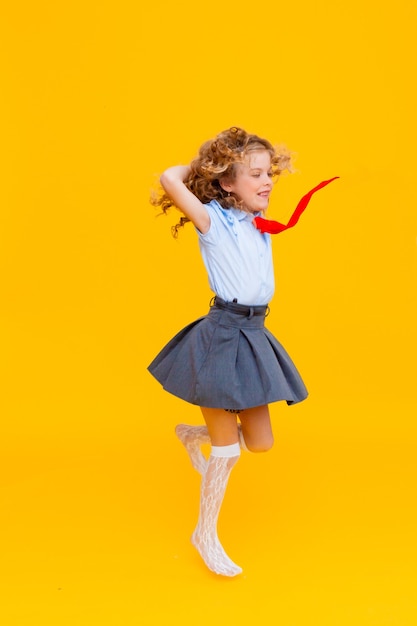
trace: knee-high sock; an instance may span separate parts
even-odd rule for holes
[[[210,439],[207,427],[182,424],[178,424],[175,429],[176,434],[185,447],[189,455],[193,467],[203,476],[207,468],[207,460],[201,451],[201,446],[210,443]],[[240,423],[238,426],[238,433],[240,446],[242,450],[248,451],[242,432]]]
[[[194,426],[183,424],[178,424],[175,429],[176,434],[185,447],[187,451],[193,467],[203,476],[207,468],[207,460],[201,451],[201,446],[210,442],[207,426]]]
[[[202,479],[199,518],[196,528],[192,536],[192,542],[200,554],[209,569],[217,574],[228,576],[234,576],[242,572],[242,569],[238,566],[228,557],[219,541],[217,533],[217,525],[219,514],[224,497],[231,470],[239,458],[240,454],[239,442],[228,446],[212,447],[207,465],[207,469]]]

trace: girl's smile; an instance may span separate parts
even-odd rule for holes
[[[249,153],[242,164],[237,164],[237,173],[235,179],[229,183],[224,185],[225,190],[233,193],[239,200],[243,202],[245,209],[252,213],[259,212],[263,212],[267,209],[273,185],[272,179],[271,160],[269,152],[265,150],[257,150]]]

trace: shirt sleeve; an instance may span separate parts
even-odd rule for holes
[[[209,213],[210,219],[210,226],[208,231],[204,235],[197,229],[198,236],[201,241],[206,245],[215,245],[218,243],[220,234],[221,213],[217,207],[217,201],[212,201],[208,204],[204,205]]]

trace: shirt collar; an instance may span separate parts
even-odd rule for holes
[[[223,208],[217,200],[214,201],[225,217],[228,222],[232,224],[235,220],[242,221],[246,219],[248,221],[252,221],[255,216],[261,215],[261,212],[251,213],[237,209],[232,207],[227,209]]]

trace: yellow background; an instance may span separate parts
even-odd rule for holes
[[[287,626],[409,626],[417,624],[416,459],[416,298],[415,75],[416,6],[414,0],[393,3],[327,0],[294,3],[178,2],[89,1],[59,2],[10,2],[2,8],[0,41],[2,72],[0,223],[1,320],[1,554],[0,617],[3,626],[204,624],[271,623]],[[277,445],[268,455],[243,455],[232,476],[218,529],[227,552],[245,571],[231,581],[209,573],[188,541],[198,512],[198,479],[173,433],[176,422],[200,423],[199,409],[164,393],[145,368],[166,340],[187,323],[206,312],[210,294],[193,230],[187,226],[175,242],[169,232],[178,215],[157,218],[147,199],[160,171],[172,164],[189,162],[202,142],[230,125],[240,125],[296,152],[296,174],[282,178],[274,192],[269,215],[284,222],[302,194],[322,180],[337,175],[341,178],[315,196],[298,226],[274,239],[277,287],[268,324],[293,357],[311,391],[308,401],[292,408],[278,403],[271,408]]]

